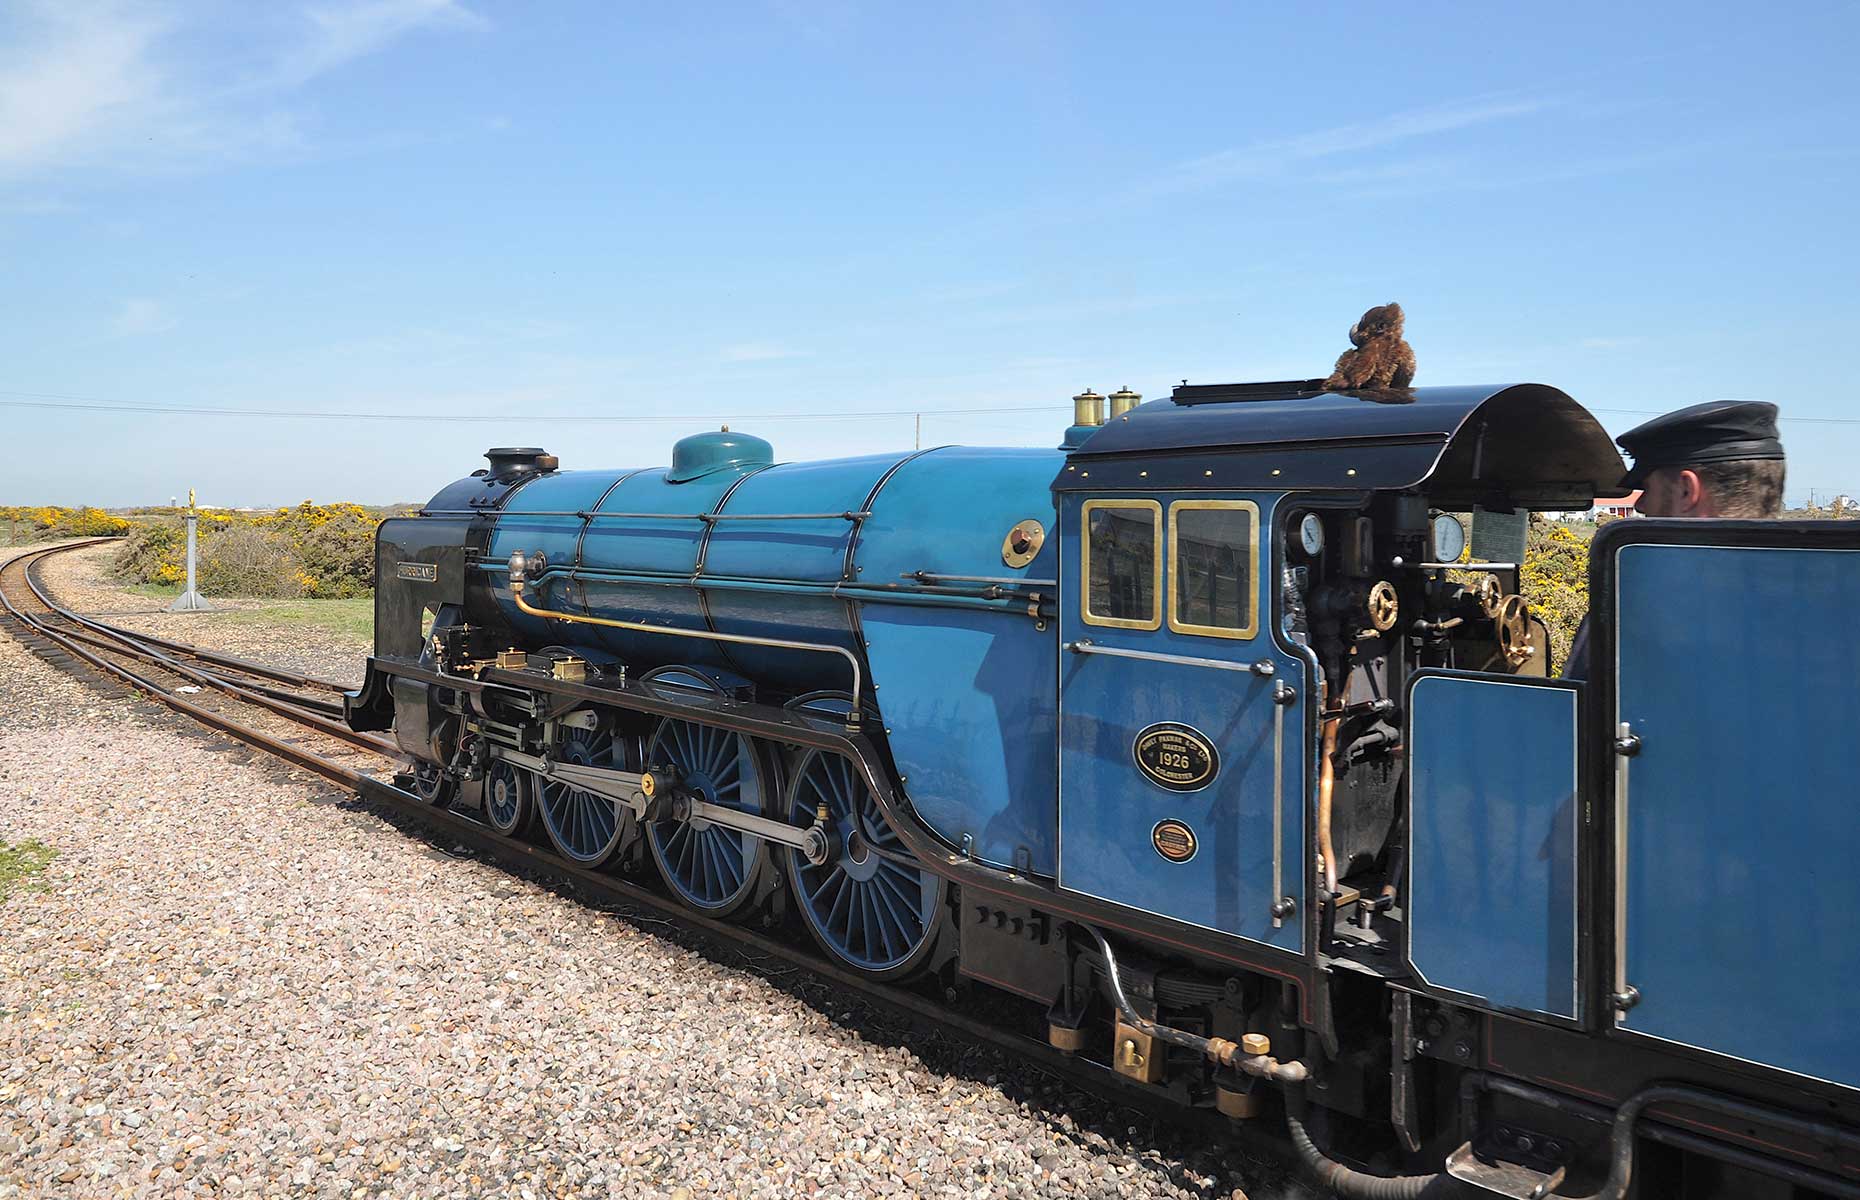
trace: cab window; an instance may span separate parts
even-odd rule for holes
[[[1170,505],[1169,552],[1170,628],[1176,632],[1247,640],[1257,633],[1257,591],[1258,507],[1250,501],[1184,500]]]
[[[1161,626],[1162,509],[1154,500],[1091,500],[1083,505],[1082,617],[1086,624],[1152,630]]]

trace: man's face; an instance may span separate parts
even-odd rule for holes
[[[1635,507],[1637,512],[1647,517],[1710,517],[1716,513],[1704,483],[1696,472],[1688,468],[1662,467],[1651,472],[1646,481],[1642,494]]]

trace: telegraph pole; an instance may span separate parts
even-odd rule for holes
[[[186,584],[184,592],[169,608],[169,612],[210,611],[213,607],[199,595],[196,586],[197,542],[197,509],[194,489],[190,488],[188,509],[185,515],[186,539]]]

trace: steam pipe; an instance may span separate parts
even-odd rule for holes
[[[702,630],[692,630],[547,610],[533,606],[524,597],[529,564],[522,551],[515,551],[509,561],[509,581],[513,600],[519,610],[535,617],[648,633],[722,642],[835,654],[844,658],[849,665],[852,683],[851,694],[855,699],[845,718],[847,725],[859,725],[859,705],[856,701],[862,694],[862,671],[858,656],[842,647],[824,644]]]
[[[1323,724],[1320,777],[1318,793],[1317,831],[1320,853],[1324,867],[1326,895],[1335,895],[1339,885],[1337,862],[1332,839],[1332,819],[1335,772],[1334,756],[1342,717],[1339,706],[1334,703]]]
[[[1307,1066],[1301,1061],[1280,1062],[1267,1052],[1249,1053],[1241,1044],[1222,1038],[1205,1038],[1143,1017],[1129,1001],[1123,989],[1114,952],[1103,934],[1092,925],[1074,924],[1095,941],[1104,962],[1113,1002],[1125,1022],[1145,1034],[1171,1044],[1184,1047],[1203,1055],[1219,1066],[1233,1068],[1247,1074],[1287,1084],[1299,1084],[1310,1078]],[[1246,1035],[1259,1039],[1258,1043],[1270,1047],[1261,1035]]]

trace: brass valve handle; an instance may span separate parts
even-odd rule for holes
[[[1517,668],[1535,652],[1531,646],[1528,603],[1520,596],[1513,594],[1504,597],[1494,618],[1500,647],[1510,665]]]
[[[1398,593],[1391,582],[1384,580],[1376,583],[1369,591],[1366,603],[1367,617],[1371,626],[1378,632],[1387,632],[1397,623],[1400,609]]]
[[[1474,588],[1474,595],[1487,617],[1496,620],[1505,597],[1500,581],[1496,575],[1487,573],[1481,576]]]

